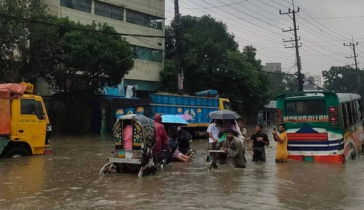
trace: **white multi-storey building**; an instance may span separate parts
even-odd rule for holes
[[[321,87],[322,85],[321,80],[321,76],[319,75],[310,75],[310,73],[304,73],[305,77],[305,79],[313,78],[313,82],[316,86]],[[305,84],[309,84],[306,80]]]
[[[67,17],[71,20],[85,24],[98,23],[106,23],[114,27],[118,33],[133,34],[138,34],[160,36],[165,36],[165,0],[72,0],[43,0],[47,5],[50,13],[59,17]],[[134,67],[123,79],[124,85],[136,85],[138,91],[155,91],[160,81],[159,74],[164,64],[164,57],[165,41],[161,38],[149,38],[125,36],[124,38],[129,42],[136,56]]]
[[[263,70],[265,71],[272,72],[281,72],[282,70],[281,63],[267,63],[265,64],[267,65],[263,66]]]

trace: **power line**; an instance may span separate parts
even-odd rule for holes
[[[314,20],[323,19],[349,19],[360,18],[364,18],[364,16],[343,16],[339,17],[335,16],[330,16],[326,17],[322,17],[312,18],[313,17],[308,18],[306,17],[302,19],[316,19]]]
[[[249,9],[246,7],[244,7],[239,4],[237,5],[240,6],[249,11],[262,16],[263,17],[264,17],[271,21],[275,22],[279,24],[281,24],[280,22],[275,20],[276,19],[270,19],[267,17],[262,15],[262,13],[257,12],[253,10]],[[248,3],[252,5],[261,9],[259,6],[257,6],[249,1]],[[263,22],[268,24],[268,23],[262,20],[265,20],[261,18],[257,19]],[[219,0],[215,0],[217,1],[221,3],[223,2]],[[265,11],[269,13],[271,12],[268,11],[263,9]],[[237,9],[236,7],[235,9]]]
[[[230,7],[230,8],[235,10],[248,16],[260,21],[261,22],[262,22],[270,26],[280,29],[280,28],[276,26],[271,24],[271,23],[265,21],[246,12],[240,9],[238,9],[235,7]],[[263,27],[256,24],[246,20],[243,20],[247,22],[248,22],[253,25],[260,27]],[[262,14],[252,11],[251,9],[245,8],[246,9],[250,11],[251,12],[256,13],[260,15]],[[212,4],[207,2],[207,0],[201,0],[204,2],[210,5],[212,5]],[[221,3],[221,1],[219,0],[215,0],[217,1]],[[276,33],[275,31],[274,33]]]
[[[274,16],[278,17],[278,20],[283,20],[290,23],[291,24],[289,20],[286,19],[281,17],[281,16],[276,15],[276,14],[269,11],[263,8],[256,5],[249,1],[250,4],[254,5],[254,6],[259,8],[264,11]],[[278,8],[274,7],[271,5],[267,3],[263,2],[259,0],[257,1],[259,2],[266,5],[271,7],[277,10],[279,10]],[[269,19],[272,20],[272,18]]]
[[[301,19],[303,19],[303,20],[311,25],[316,28],[321,32],[327,33],[329,36],[330,34],[320,28],[316,26],[310,22],[308,20],[304,19],[299,15],[297,16],[301,17]],[[328,37],[322,34],[319,34],[333,41],[338,41],[338,39],[334,39],[330,37]],[[311,31],[314,31],[315,33],[319,33],[313,30]]]
[[[241,1],[228,4],[217,6],[208,7],[202,8],[185,8],[188,9],[196,9],[198,10],[203,9],[207,9],[218,8],[234,5],[239,4],[245,2],[249,2],[248,0],[245,0]]]
[[[231,25],[233,25],[228,27],[239,31],[240,31],[244,33],[251,32],[252,35],[257,36],[264,37],[261,39],[269,40],[267,41],[272,41],[272,36],[264,36],[260,34],[256,33],[258,32],[256,31],[249,30],[244,28],[245,31],[242,31],[241,28],[243,26],[251,27],[249,26],[244,24],[236,25],[231,23],[227,21],[220,20],[220,21]],[[219,15],[232,21],[236,22],[236,20],[220,14],[218,13]],[[200,11],[203,13],[208,15],[210,14],[203,11]],[[243,20],[243,19],[239,18],[241,17],[235,16],[235,17],[240,19]],[[281,39],[281,37],[276,36],[279,38],[277,39]],[[198,14],[197,12],[193,11],[194,13]],[[281,43],[277,41],[276,44]],[[200,6],[202,6],[196,3],[194,3]],[[185,7],[181,6],[181,7],[185,9]],[[188,5],[185,3],[184,3],[184,4]],[[234,26],[236,27],[231,27]],[[263,29],[265,30],[264,27]],[[229,12],[228,14],[230,14]],[[261,30],[260,28],[259,30]]]
[[[279,3],[273,0],[270,0],[273,2],[285,8],[286,8],[286,6]],[[294,10],[294,7],[293,8]]]
[[[325,25],[321,23],[317,20],[318,19],[314,17],[314,15],[311,16],[308,12],[308,10],[306,13],[306,9],[300,5],[301,4],[295,3],[298,5],[303,9],[302,12],[309,16],[311,18],[318,23],[330,31],[339,36],[345,38],[343,39],[348,39],[347,37],[343,36],[332,30]],[[284,0],[284,1],[288,2],[285,0]]]
[[[112,35],[128,36],[137,37],[157,38],[173,38],[175,37],[170,37],[154,35],[133,34],[129,34],[114,32],[108,32],[90,29],[82,28],[66,25],[59,24],[47,22],[45,21],[32,19],[15,16],[0,13],[0,17],[2,17],[8,19],[14,19],[33,23],[46,25],[55,26],[62,28],[66,28],[76,30],[84,31],[88,32],[101,33]]]
[[[249,23],[252,25],[257,26],[255,27],[262,28],[264,30],[268,31],[274,34],[280,35],[279,33],[268,29],[267,28],[251,22],[240,17],[230,13],[224,10],[220,9],[220,10],[225,12],[233,16],[234,16],[239,19]],[[245,14],[258,20],[260,19],[258,18],[257,18],[241,10],[239,10],[235,8],[232,9],[238,10],[237,11]],[[207,4],[211,5],[212,6],[216,6],[210,3],[205,0],[201,0]],[[264,21],[261,22],[265,22],[267,25],[271,25],[272,27],[272,24]],[[275,26],[274,27],[281,29],[279,27]]]

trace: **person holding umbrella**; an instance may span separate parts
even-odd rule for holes
[[[213,151],[215,150],[219,150],[221,147],[221,143],[226,137],[226,133],[224,136],[224,134],[226,130],[224,123],[223,124],[224,121],[229,122],[228,125],[234,129],[234,127],[230,120],[232,120],[235,122],[236,119],[240,118],[240,115],[239,115],[235,112],[227,110],[222,110],[220,111],[216,111],[212,112],[209,114],[209,118],[214,119],[214,123],[210,124],[207,131],[209,134],[210,151],[210,155],[212,158],[212,162],[210,168],[211,169],[212,167],[216,169],[217,167],[217,159],[218,153]],[[236,132],[233,133],[236,134]],[[236,126],[235,129],[236,131]]]

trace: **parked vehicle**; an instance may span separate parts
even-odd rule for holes
[[[288,140],[288,151],[290,159],[302,161],[311,161],[329,163],[343,163],[348,160],[355,159],[358,155],[363,153],[363,142],[364,138],[363,127],[364,120],[363,111],[363,107],[360,95],[345,93],[336,93],[328,91],[305,91],[303,92],[297,92],[280,94],[277,98],[277,108],[276,112],[277,124],[285,123]]]
[[[120,108],[115,110],[116,118],[128,114],[144,114],[149,117],[153,118],[155,114],[178,115],[190,115],[192,119],[188,119],[188,124],[187,129],[193,137],[202,136],[206,136],[206,130],[209,124],[211,119],[208,118],[208,114],[213,111],[224,110],[231,110],[231,105],[229,99],[221,98],[217,98],[217,91],[213,90],[209,90],[200,92],[194,94],[197,96],[183,95],[179,95],[168,93],[156,93],[150,94],[150,103],[148,106],[140,107],[134,107]]]
[[[42,97],[33,94],[34,86],[28,83],[22,83],[20,84],[0,84],[0,157],[26,156],[31,155],[42,155],[50,151],[50,137],[51,127]]]

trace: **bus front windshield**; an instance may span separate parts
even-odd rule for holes
[[[289,101],[285,103],[285,111],[286,115],[324,115],[325,113],[325,101],[323,100],[305,100],[303,101]]]

